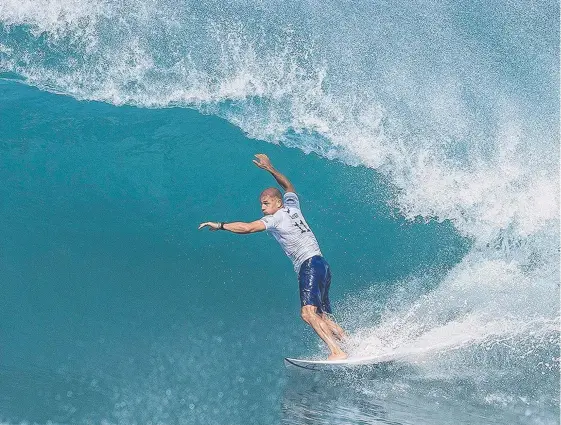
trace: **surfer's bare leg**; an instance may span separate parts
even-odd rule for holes
[[[301,310],[301,316],[303,320],[311,326],[318,335],[326,344],[331,352],[331,353],[328,357],[329,360],[343,359],[347,358],[347,354],[341,349],[334,338],[333,333],[329,325],[321,316],[317,314],[317,307],[312,305],[304,305]]]
[[[345,332],[328,314],[324,313],[322,315],[323,320],[327,323],[327,324],[333,334],[339,341],[343,341],[347,336]]]

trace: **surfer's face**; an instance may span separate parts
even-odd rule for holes
[[[282,208],[282,201],[278,198],[265,195],[260,198],[261,208],[264,215],[271,215],[275,213]]]

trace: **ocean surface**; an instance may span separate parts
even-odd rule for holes
[[[330,424],[457,425],[466,424],[559,425],[559,3],[555,1],[285,1],[180,2],[176,0],[0,0],[0,424],[245,425]],[[336,319],[350,333],[346,348],[352,356],[388,355],[392,362],[326,373],[285,368],[283,357],[323,358],[328,354],[318,338],[300,319],[297,276],[275,240],[265,233],[246,235],[196,230],[201,221],[253,221],[261,216],[259,194],[275,180],[251,163],[255,153],[266,153],[297,188],[304,212],[333,271],[331,299]]]

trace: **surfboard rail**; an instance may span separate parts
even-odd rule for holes
[[[393,361],[394,360],[393,356],[387,355],[376,355],[378,356],[358,357],[352,357],[341,360],[323,360],[301,359],[286,357],[284,360],[285,366],[290,367],[292,366],[312,370],[332,370],[356,367],[369,365],[369,366],[385,364]]]

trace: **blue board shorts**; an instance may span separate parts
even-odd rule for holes
[[[325,259],[321,256],[313,256],[303,262],[300,268],[298,276],[301,302],[301,306],[310,305],[316,306],[318,314],[325,313],[331,314],[331,308],[328,293],[331,281],[331,274],[329,265]]]

